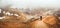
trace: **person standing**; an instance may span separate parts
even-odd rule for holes
[[[42,20],[42,16],[40,16],[40,20]]]

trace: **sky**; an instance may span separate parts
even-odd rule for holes
[[[40,7],[52,7],[50,8],[55,7],[60,8],[60,0],[0,0],[0,7],[4,7],[8,5],[13,5],[11,7],[23,8],[27,8]]]

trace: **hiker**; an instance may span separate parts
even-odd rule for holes
[[[42,16],[40,16],[40,20],[42,20]]]

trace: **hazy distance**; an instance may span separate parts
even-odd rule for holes
[[[50,8],[55,7],[60,8],[60,0],[0,0],[0,7],[4,7],[8,5],[11,5],[18,8],[27,8],[40,7],[52,7]]]

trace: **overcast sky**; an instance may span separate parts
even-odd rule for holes
[[[37,7],[60,7],[60,0],[0,0],[0,7],[3,7],[7,5],[12,5],[19,8],[25,8],[30,7],[28,8]]]

